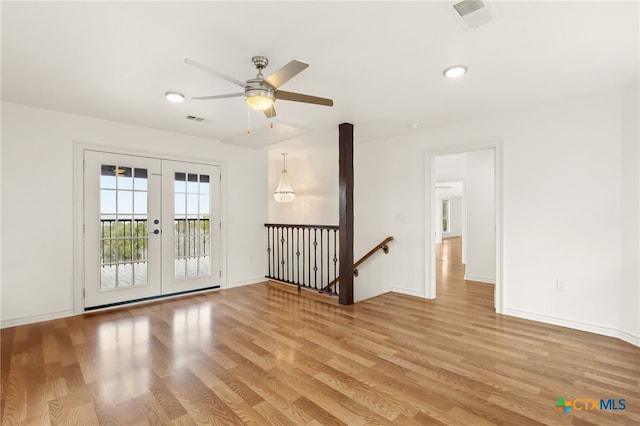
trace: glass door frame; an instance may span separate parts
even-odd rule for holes
[[[151,158],[93,151],[85,151],[84,159],[85,177],[84,197],[85,263],[84,287],[85,291],[85,307],[104,306],[123,302],[123,297],[127,300],[136,300],[152,297],[161,292],[161,235],[151,230],[163,224],[152,225],[151,221],[158,221],[161,217],[161,160]],[[143,192],[147,206],[145,214],[148,223],[146,227],[147,254],[145,257],[146,281],[136,285],[134,272],[136,261],[132,248],[134,235],[132,226],[136,212],[134,211],[136,190],[133,170],[146,170],[146,188]],[[115,266],[111,265],[111,260],[105,265],[100,259],[105,257],[103,244],[105,229],[103,223],[105,213],[116,218],[116,238],[108,238],[108,252],[115,245]],[[103,179],[105,164],[122,169],[114,170],[115,178],[112,185],[103,186],[108,179]],[[112,210],[104,213],[102,204],[108,197],[103,197],[105,193],[113,193],[113,200],[107,202]],[[122,262],[123,257],[120,253],[125,247],[129,241],[130,258],[128,262]],[[106,270],[115,268],[113,282],[107,285],[105,281]],[[117,273],[129,269],[129,283],[117,279]],[[118,206],[119,201],[130,198],[131,204],[122,212]],[[131,176],[117,177],[118,171],[131,170]],[[116,189],[118,182],[130,181],[126,188]],[[126,217],[120,227],[120,217]],[[128,224],[129,232],[125,231]]]
[[[163,295],[174,294],[193,290],[210,288],[220,286],[221,277],[220,256],[220,247],[214,247],[213,243],[220,240],[220,205],[213,200],[220,200],[220,167],[211,165],[179,161],[163,160],[162,165],[162,212],[174,212],[173,217],[164,219],[163,232],[163,247],[175,247],[176,229],[175,207],[177,203],[175,198],[181,196],[176,194],[175,180],[176,173],[188,172],[189,176],[185,176],[186,189],[184,194],[185,198],[193,198],[198,196],[198,183],[202,188],[202,183],[196,182],[195,190],[190,189],[189,179],[193,176],[209,176],[209,182],[209,204],[205,210],[209,216],[210,249],[208,253],[217,255],[210,255],[209,275],[205,275],[201,278],[180,277],[176,277],[175,270],[176,264],[175,253],[165,250],[162,255],[162,275],[163,279],[162,290]],[[187,205],[185,209],[184,217],[187,218],[190,209]],[[191,237],[187,235],[179,238],[199,240],[197,237]]]
[[[169,154],[165,152],[154,152],[101,144],[89,143],[77,140],[72,142],[73,148],[73,189],[72,193],[73,205],[73,231],[69,242],[72,246],[74,260],[70,271],[73,281],[73,289],[69,296],[74,310],[62,312],[62,316],[71,315],[78,315],[85,312],[84,285],[85,246],[84,235],[85,226],[84,219],[84,151],[91,151],[151,158],[161,160],[166,160],[209,165],[219,167],[221,177],[227,174],[227,163],[205,155],[196,157],[186,156],[182,153]],[[220,213],[219,239],[217,243],[219,271],[219,288],[226,288],[228,284],[228,278],[226,269],[227,259],[226,248],[228,244],[227,229],[227,187],[225,178],[220,179],[220,198],[219,202]]]

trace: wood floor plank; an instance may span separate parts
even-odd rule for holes
[[[493,313],[493,285],[465,281],[459,239],[447,239],[440,245],[437,259],[438,299],[429,300],[392,292],[351,306],[339,306],[334,298],[272,282],[198,294],[0,330],[0,408],[2,425],[171,425],[229,424],[326,426],[331,424],[366,425],[633,425],[640,424],[640,349],[618,339]],[[555,406],[560,396],[569,401],[580,399],[625,399],[626,410],[562,410]]]

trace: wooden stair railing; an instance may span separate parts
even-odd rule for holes
[[[378,244],[366,254],[356,262],[354,264],[354,276],[356,277],[359,275],[357,267],[359,266],[368,259],[376,252],[381,249],[386,255],[389,251],[388,243],[394,240],[394,239],[391,235],[384,240]],[[338,276],[326,286],[320,290],[320,293],[326,292],[338,283],[340,277]]]

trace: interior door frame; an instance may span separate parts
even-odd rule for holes
[[[79,141],[73,141],[73,227],[73,266],[72,270],[73,290],[69,296],[73,301],[73,309],[75,316],[84,313],[85,306],[83,293],[84,287],[85,260],[84,239],[84,152],[88,150],[115,154],[145,157],[165,160],[205,164],[220,167],[220,173],[222,177],[220,183],[220,209],[221,219],[218,250],[220,254],[220,288],[223,289],[227,287],[227,212],[227,186],[225,177],[227,173],[227,165],[225,161],[207,157],[192,157],[179,154],[172,154],[164,152],[155,152],[133,149],[122,146],[116,146],[95,144]]]
[[[501,315],[504,311],[504,294],[503,271],[504,260],[503,225],[503,156],[502,139],[487,142],[468,145],[453,146],[430,150],[425,152],[425,246],[425,279],[424,292],[425,298],[436,299],[435,233],[433,229],[436,215],[435,206],[435,158],[442,155],[457,154],[490,149],[494,149],[495,187],[495,273],[494,310]]]

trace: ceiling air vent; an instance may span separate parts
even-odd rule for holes
[[[187,115],[185,118],[188,120],[192,121],[203,122],[205,119],[201,117],[199,117],[192,115]]]
[[[449,3],[451,11],[466,29],[471,29],[481,26],[494,19],[495,13],[486,1],[474,0],[464,0]]]

